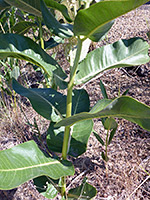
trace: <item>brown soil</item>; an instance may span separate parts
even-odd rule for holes
[[[93,199],[98,200],[146,200],[150,199],[150,181],[147,174],[144,170],[150,173],[150,132],[144,130],[135,124],[122,120],[118,120],[118,130],[111,144],[108,149],[109,160],[107,166],[108,170],[106,172],[106,166],[101,157],[101,153],[103,148],[98,142],[92,133],[88,143],[87,152],[75,160],[73,160],[76,170],[75,177],[68,177],[68,189],[81,183],[84,176],[88,177],[88,182],[97,188],[97,196]],[[92,107],[102,97],[99,84],[100,79],[102,80],[107,90],[109,97],[112,98],[117,96],[119,89],[122,94],[127,89],[129,89],[129,96],[131,96],[150,106],[150,63],[128,70],[124,69],[115,69],[107,71],[98,78],[83,86],[89,93]],[[139,36],[149,41],[146,34],[149,30],[150,26],[150,5],[145,5],[117,19],[106,41],[100,42],[98,45],[94,44],[90,47],[95,48],[99,46],[114,42],[119,39],[127,39],[131,37]],[[30,126],[26,123],[26,119],[23,113],[17,108],[17,120],[15,112],[8,110],[0,110],[0,115],[4,116],[0,120],[1,128],[0,135],[0,150],[9,148],[23,141],[34,139],[33,131]],[[31,180],[16,189],[8,191],[0,191],[0,200],[47,200],[43,197],[35,190]],[[39,126],[41,133],[45,133],[48,122],[34,112],[27,101],[22,102],[22,99],[20,99],[21,104],[23,104],[23,109],[31,124],[33,122],[35,117]],[[101,136],[104,139],[106,135],[100,121],[96,118],[94,128]],[[44,124],[41,127],[40,124]]]

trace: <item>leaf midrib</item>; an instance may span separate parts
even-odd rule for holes
[[[51,162],[45,163],[34,165],[29,166],[20,168],[8,169],[0,169],[0,172],[7,172],[16,171],[20,171],[29,169],[42,167],[55,164],[60,164],[60,162],[58,161],[53,161]]]

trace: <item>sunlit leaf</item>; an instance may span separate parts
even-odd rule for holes
[[[147,0],[116,0],[114,1],[110,0],[108,1],[102,1],[93,5],[86,9],[82,10],[79,11],[75,19],[74,26],[74,31],[75,35],[80,36],[80,35],[84,36],[85,39],[89,38],[94,41],[99,41],[102,35],[103,35],[110,29],[112,21],[113,20],[118,17],[134,9],[147,2],[149,1]]]
[[[72,175],[74,174],[74,170],[72,164],[68,161],[63,161],[62,163],[56,159],[51,158],[45,155],[38,147],[34,141],[29,141],[6,150],[2,151],[0,151],[0,189],[3,190],[8,190],[19,186],[27,181],[39,176],[45,175],[50,177],[54,179],[58,179],[63,176]]]
[[[88,54],[86,58],[78,65],[77,73],[75,79],[75,83],[76,85],[84,83],[95,77],[95,76],[104,71],[112,68],[116,68],[134,66],[142,64],[149,62],[150,58],[149,59],[148,52],[149,46],[147,42],[142,39],[138,38],[131,38],[133,39],[125,40],[120,40],[116,42],[113,44],[106,45],[96,49]]]
[[[97,106],[97,109],[94,109],[92,113],[89,112],[89,113],[84,112],[62,120],[56,124],[56,127],[63,126],[69,126],[79,121],[91,119],[96,118],[112,117],[123,118],[129,121],[133,122],[137,124],[143,128],[147,130],[150,130],[150,107],[142,103],[141,103],[134,99],[130,97],[126,96],[122,96],[117,98],[110,103],[108,100],[109,99],[102,99],[101,102],[107,101],[106,102],[105,107],[104,107],[100,109]]]
[[[23,60],[25,60],[36,65],[40,67],[52,78],[53,76],[57,76],[57,79],[62,80],[66,78],[67,77],[65,73],[64,73],[62,69],[54,59],[50,56],[37,44],[32,40],[31,39],[20,35],[14,34],[0,34],[0,59],[4,59],[8,57],[11,57]]]

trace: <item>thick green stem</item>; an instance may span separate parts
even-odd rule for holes
[[[78,43],[76,55],[74,62],[74,64],[71,70],[70,77],[70,81],[68,85],[67,96],[67,101],[66,114],[66,118],[70,117],[72,113],[72,91],[74,84],[74,80],[76,73],[77,67],[79,62],[82,46],[82,42],[79,38],[78,40]],[[67,155],[69,147],[70,133],[70,126],[66,126],[68,127],[65,127],[64,137],[63,141],[62,154],[62,158],[63,160],[67,159]],[[62,185],[61,194],[62,196],[66,196],[66,177],[62,177]]]
[[[72,108],[72,91],[74,83],[74,79],[76,74],[77,67],[79,62],[82,46],[82,42],[79,38],[78,43],[76,55],[74,62],[74,64],[71,71],[70,77],[70,81],[68,85],[67,96],[67,101],[66,114],[66,118],[67,118],[71,116]],[[68,145],[70,136],[70,126],[68,126],[65,128],[63,144],[62,154],[62,158],[65,159],[67,158]]]

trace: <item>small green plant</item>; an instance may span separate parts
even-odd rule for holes
[[[114,19],[149,1],[146,0],[135,0],[95,1],[76,1],[76,6],[69,12],[66,6],[53,0],[18,0],[14,1],[10,0],[1,0],[0,7],[4,8],[10,5],[23,9],[27,12],[39,17],[40,21],[51,31],[52,45],[56,45],[55,36],[63,39],[67,39],[72,44],[69,52],[70,70],[69,77],[55,60],[44,51],[43,45],[39,45],[31,39],[22,35],[12,34],[0,34],[0,58],[3,59],[10,57],[25,60],[41,68],[51,79],[53,88],[26,88],[20,85],[14,78],[12,82],[13,89],[19,94],[28,98],[36,111],[51,122],[47,131],[47,145],[49,150],[48,154],[41,151],[34,141],[29,141],[0,152],[0,189],[7,190],[17,187],[27,181],[33,179],[38,191],[47,198],[52,199],[60,192],[62,199],[92,199],[96,194],[96,189],[87,182],[85,177],[81,185],[68,191],[66,183],[67,176],[74,175],[74,168],[72,163],[67,159],[68,155],[76,158],[85,152],[88,140],[91,133],[93,131],[98,140],[105,146],[105,152],[102,153],[102,158],[108,162],[107,148],[113,137],[117,128],[117,124],[114,118],[123,118],[137,124],[146,130],[150,130],[150,107],[128,96],[124,94],[114,99],[108,99],[106,91],[102,83],[100,83],[102,92],[104,98],[100,100],[90,109],[89,94],[83,89],[76,89],[73,87],[86,83],[103,71],[113,68],[126,67],[138,65],[149,62],[148,50],[149,46],[142,38],[134,38],[127,40],[120,40],[112,44],[107,45],[88,53],[88,48],[91,41],[98,42],[107,34],[114,22]],[[93,129],[93,118],[100,118],[107,132],[105,143]],[[52,13],[55,10],[60,11],[63,16],[64,22],[68,21],[69,24],[59,22]],[[56,89],[67,90],[67,96],[60,92]],[[68,13],[74,12],[73,19],[70,18]],[[41,37],[41,44],[44,44],[43,37]],[[62,153],[59,157],[57,153]],[[64,1],[69,3],[73,1]]]

